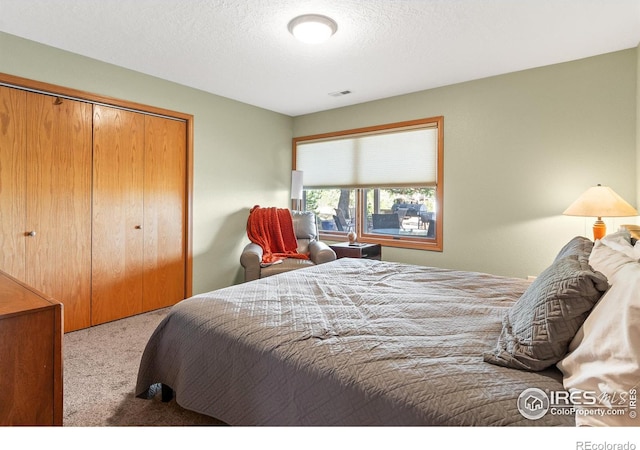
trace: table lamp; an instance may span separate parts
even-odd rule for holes
[[[638,216],[638,211],[623,199],[609,187],[598,184],[588,189],[563,212],[563,215],[576,216],[598,217],[593,227],[594,240],[600,239],[604,237],[606,233],[606,226],[601,217],[623,217]]]

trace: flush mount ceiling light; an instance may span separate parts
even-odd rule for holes
[[[291,20],[288,25],[289,32],[299,40],[305,43],[313,44],[317,44],[327,41],[337,30],[337,23],[330,18],[322,15],[309,14],[299,16]]]

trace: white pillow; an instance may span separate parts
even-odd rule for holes
[[[613,249],[601,240],[596,240],[592,250],[589,256],[588,263],[594,271],[602,273],[609,281],[619,269],[626,264],[635,263],[637,260],[622,252]],[[610,280],[608,284],[612,284]]]
[[[600,240],[600,242],[617,251],[621,252],[630,257],[636,260],[640,259],[640,246],[631,244],[631,236],[629,230],[625,229],[622,229],[614,233],[607,235]]]
[[[640,294],[640,263],[631,263],[622,265],[612,276],[610,288],[596,305],[569,346],[569,353],[556,365],[564,374],[563,380],[565,389],[571,392],[589,392],[601,402],[595,408],[584,405],[576,405],[576,426],[640,426],[640,418],[635,418],[640,409],[640,403],[637,410],[630,408],[630,401],[640,388]],[[623,406],[627,408],[622,415],[614,415],[610,413],[615,406]],[[602,411],[603,415],[593,414],[594,411]]]

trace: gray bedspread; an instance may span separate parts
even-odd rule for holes
[[[344,259],[230,287],[192,297],[174,306],[149,340],[140,365],[135,395],[146,397],[159,382],[172,388],[179,406],[211,416],[232,425],[446,425],[450,426],[555,425],[574,425],[574,417],[547,415],[536,421],[525,419],[517,409],[517,398],[524,389],[562,390],[561,375],[556,369],[535,373],[500,367],[483,362],[482,353],[497,344],[503,314],[528,286],[527,281],[483,274],[360,259]]]

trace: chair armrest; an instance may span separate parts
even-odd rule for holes
[[[334,251],[325,243],[320,241],[311,241],[309,244],[309,254],[310,260],[316,264],[320,264],[336,260],[336,255]]]
[[[244,248],[240,257],[240,262],[245,270],[245,281],[251,281],[260,278],[260,274],[263,251],[262,247],[254,243],[249,243]]]

